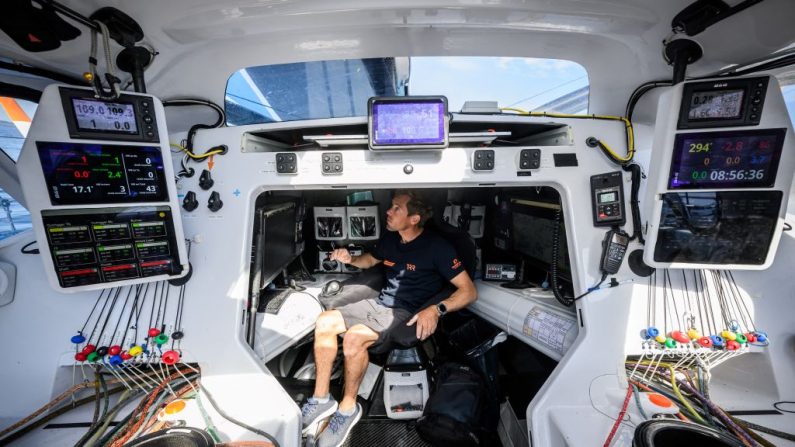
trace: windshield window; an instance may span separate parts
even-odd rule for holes
[[[17,161],[29,129],[31,120],[38,105],[29,101],[8,97],[0,97],[0,151],[4,152],[0,156],[7,156],[15,162]],[[3,190],[0,185],[0,240],[31,228],[31,220],[29,211]]]
[[[448,98],[450,112],[460,111],[465,101],[497,101],[500,107],[567,113],[582,113],[588,110],[588,78],[584,67],[571,61],[549,59],[481,57],[413,57],[336,60],[251,67],[237,71],[228,81],[225,98],[228,125],[235,125],[338,117],[367,116],[367,99],[373,96],[443,95]]]

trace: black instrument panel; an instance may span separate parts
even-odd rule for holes
[[[121,94],[118,99],[110,101],[101,100],[94,97],[94,93],[90,90],[60,87],[61,100],[70,137],[76,139],[92,139],[137,142],[159,142],[159,134],[155,116],[155,111],[152,99],[146,96]]]
[[[168,202],[168,195],[163,157],[159,147],[55,142],[45,142],[37,141],[36,143],[48,192],[53,205],[73,205],[145,202]]]
[[[775,183],[779,163],[787,129],[776,129],[682,133],[676,135],[668,185],[670,190],[687,189],[715,189],[772,187]]]
[[[763,265],[767,257],[778,221],[783,192],[779,191],[725,191],[721,192],[675,192],[662,195],[663,204],[654,252],[654,262],[668,263]]]
[[[760,123],[768,82],[767,76],[757,78],[732,79],[687,83],[684,87],[677,129],[687,129],[745,126],[754,126]]]
[[[49,247],[59,284],[65,288],[163,275],[177,276],[182,270],[172,215],[169,206],[146,207],[140,207],[69,210],[42,210],[41,215]]]

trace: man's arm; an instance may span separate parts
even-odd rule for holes
[[[383,262],[368,253],[364,253],[359,256],[351,256],[348,250],[344,248],[336,249],[331,253],[329,260],[336,260],[345,264],[349,264],[362,269],[367,269]]]
[[[455,292],[449,297],[441,302],[446,306],[448,312],[459,310],[476,301],[477,297],[477,289],[466,271],[462,271],[450,281],[456,288]],[[440,316],[435,305],[424,308],[412,317],[407,323],[408,327],[416,323],[416,334],[418,339],[424,340],[435,332]]]

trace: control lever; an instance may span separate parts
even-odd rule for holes
[[[210,196],[208,202],[208,208],[213,212],[217,212],[223,207],[223,203],[218,192],[213,191]]]
[[[182,205],[185,210],[191,212],[195,210],[198,206],[198,201],[196,195],[196,193],[192,191],[188,191],[183,200]]]
[[[201,173],[199,181],[199,186],[204,190],[209,190],[214,185],[214,181],[212,178],[210,171],[205,169]]]

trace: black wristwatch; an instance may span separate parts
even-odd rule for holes
[[[443,303],[439,303],[436,305],[436,309],[440,317],[444,316],[448,311],[447,306]]]

